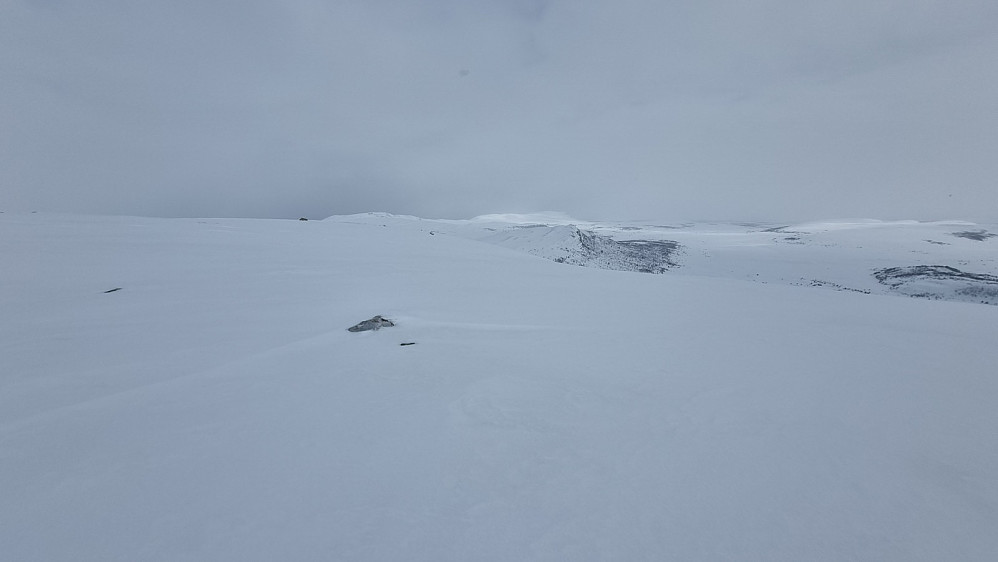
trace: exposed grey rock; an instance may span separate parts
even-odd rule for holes
[[[953,236],[977,241],[984,241],[997,235],[982,229],[983,230],[973,231],[956,232],[952,233]]]
[[[900,293],[915,297],[932,299],[955,300],[995,305],[998,304],[998,276],[965,272],[949,266],[939,265],[918,265],[914,266],[888,268],[875,271],[874,276],[879,282]]]
[[[985,283],[998,284],[998,277],[990,275],[964,272],[950,266],[936,265],[917,265],[919,266],[895,267],[878,270],[873,274],[881,283],[891,286],[900,285],[905,279],[923,277],[939,279],[955,279],[977,281]]]
[[[361,322],[349,328],[348,331],[352,332],[356,332],[377,330],[383,327],[388,327],[395,326],[394,322],[379,315]]]
[[[523,225],[482,238],[483,240],[500,245],[514,248],[561,263],[603,269],[660,274],[679,265],[676,256],[682,252],[682,246],[675,241],[665,240],[619,240],[588,230],[583,230],[574,225],[549,226],[545,225]]]

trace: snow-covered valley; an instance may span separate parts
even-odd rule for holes
[[[998,271],[998,226],[963,223],[845,221],[796,225],[596,224],[553,214],[442,221],[370,213],[311,221],[0,215],[0,558],[16,560],[994,560],[998,549],[998,310],[993,281]],[[392,320],[392,327],[352,334],[347,328],[376,314]]]

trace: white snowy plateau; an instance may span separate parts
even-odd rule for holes
[[[731,560],[998,561],[998,236],[998,226],[955,222],[844,221],[801,224],[706,224],[592,223],[556,214],[488,216],[462,221],[369,214],[309,220],[165,219],[0,213],[0,559],[13,561],[282,560],[350,561]],[[395,325],[354,333],[346,329],[377,314]]]

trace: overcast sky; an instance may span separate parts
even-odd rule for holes
[[[845,218],[998,220],[998,3],[994,0],[843,0],[826,2],[713,0],[0,0],[0,209],[170,216],[318,217],[371,210],[457,219],[485,213],[558,210],[589,219],[782,220]]]

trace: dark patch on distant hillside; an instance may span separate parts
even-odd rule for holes
[[[970,273],[948,266],[936,265],[917,265],[919,266],[894,267],[877,270],[874,274],[878,281],[884,284],[889,285],[900,283],[912,278],[953,279],[967,280],[998,284],[998,276]]]
[[[985,241],[986,239],[994,237],[998,235],[994,234],[982,229],[977,231],[967,231],[951,233],[953,236],[977,241]]]
[[[949,266],[937,265],[917,265],[919,266],[896,267],[881,269],[874,272],[874,277],[881,283],[896,291],[915,297],[934,299],[968,301],[994,305],[998,304],[998,276],[965,272]]]
[[[663,273],[670,268],[677,267],[679,263],[673,258],[681,247],[676,241],[662,241],[630,240],[617,242],[624,254],[634,263],[639,264],[637,271],[648,273]]]
[[[574,225],[550,227],[535,240],[517,243],[515,246],[528,252],[561,263],[603,269],[659,274],[678,266],[677,256],[682,253],[682,246],[675,241],[663,240],[628,240],[622,241],[588,230],[583,230]]]

